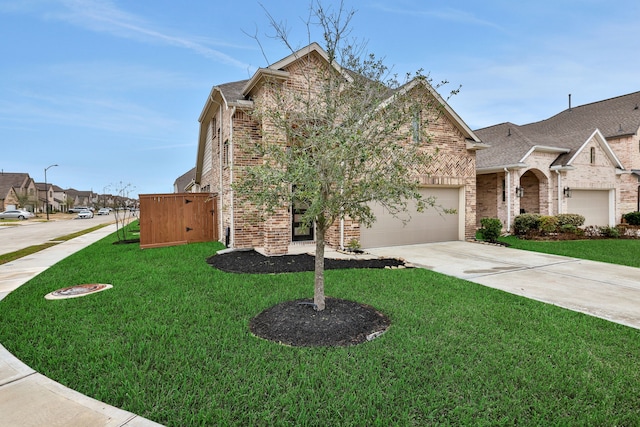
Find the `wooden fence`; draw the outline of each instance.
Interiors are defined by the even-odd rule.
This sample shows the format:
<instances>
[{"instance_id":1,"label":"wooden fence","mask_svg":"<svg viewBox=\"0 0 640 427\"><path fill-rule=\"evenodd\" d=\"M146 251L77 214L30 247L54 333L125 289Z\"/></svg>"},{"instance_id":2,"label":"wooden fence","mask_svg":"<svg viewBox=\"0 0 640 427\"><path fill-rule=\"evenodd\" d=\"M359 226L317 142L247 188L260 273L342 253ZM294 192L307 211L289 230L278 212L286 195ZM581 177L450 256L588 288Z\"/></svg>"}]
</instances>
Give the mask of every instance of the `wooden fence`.
<instances>
[{"instance_id":1,"label":"wooden fence","mask_svg":"<svg viewBox=\"0 0 640 427\"><path fill-rule=\"evenodd\" d=\"M170 193L166 194L150 194L140 195L140 248L150 248L218 240L217 196L209 193Z\"/></svg>"}]
</instances>

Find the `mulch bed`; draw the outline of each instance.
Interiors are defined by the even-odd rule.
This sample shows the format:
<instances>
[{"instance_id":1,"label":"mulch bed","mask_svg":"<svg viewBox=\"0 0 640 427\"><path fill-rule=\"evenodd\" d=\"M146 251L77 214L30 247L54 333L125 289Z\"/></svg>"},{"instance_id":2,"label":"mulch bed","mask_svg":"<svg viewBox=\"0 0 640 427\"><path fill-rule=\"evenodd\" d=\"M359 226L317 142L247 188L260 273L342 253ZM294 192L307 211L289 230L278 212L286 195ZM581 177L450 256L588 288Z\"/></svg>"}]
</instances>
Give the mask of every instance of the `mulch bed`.
<instances>
[{"instance_id":1,"label":"mulch bed","mask_svg":"<svg viewBox=\"0 0 640 427\"><path fill-rule=\"evenodd\" d=\"M251 320L249 327L253 334L264 339L291 346L315 347L320 346L350 346L366 342L386 331L390 324L390 320L374 308L357 302L334 298L325 297L325 310L317 311L311 299L287 301L266 309ZM267 257L252 250L217 254L208 258L206 262L215 268L226 272L237 273L272 274L314 271L314 257L308 254ZM352 258L343 260L325 259L325 269L383 268L404 266L404 261L384 258L365 260ZM312 289L313 283L310 279L308 289Z\"/></svg>"},{"instance_id":2,"label":"mulch bed","mask_svg":"<svg viewBox=\"0 0 640 427\"><path fill-rule=\"evenodd\" d=\"M286 345L311 347L320 346L349 346L367 342L385 331L390 326L390 320L372 307L352 301L334 298L325 298L325 309L321 311L315 311L312 299L306 299L283 302L266 310L259 314L250 321L250 329L253 334L259 337Z\"/></svg>"},{"instance_id":3,"label":"mulch bed","mask_svg":"<svg viewBox=\"0 0 640 427\"><path fill-rule=\"evenodd\" d=\"M226 272L239 273L269 274L314 271L315 265L315 257L308 254L275 256L267 257L253 250L243 251L245 250L213 255L207 259L207 263L215 268ZM359 268L379 268L405 266L402 260L384 258L365 260L355 259L325 259L325 270Z\"/></svg>"}]
</instances>

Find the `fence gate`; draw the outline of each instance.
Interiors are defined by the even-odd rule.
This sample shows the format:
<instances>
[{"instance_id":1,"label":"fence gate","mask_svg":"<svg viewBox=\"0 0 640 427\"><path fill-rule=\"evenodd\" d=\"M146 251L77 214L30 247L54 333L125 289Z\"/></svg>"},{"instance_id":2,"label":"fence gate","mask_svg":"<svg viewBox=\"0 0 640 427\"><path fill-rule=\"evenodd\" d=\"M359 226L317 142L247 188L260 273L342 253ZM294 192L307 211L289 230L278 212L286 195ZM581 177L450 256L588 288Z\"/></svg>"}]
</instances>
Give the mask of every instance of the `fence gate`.
<instances>
[{"instance_id":1,"label":"fence gate","mask_svg":"<svg viewBox=\"0 0 640 427\"><path fill-rule=\"evenodd\" d=\"M218 221L216 209L217 205L217 196L209 193L170 193L166 194L140 194L140 248L150 248L218 240Z\"/></svg>"}]
</instances>

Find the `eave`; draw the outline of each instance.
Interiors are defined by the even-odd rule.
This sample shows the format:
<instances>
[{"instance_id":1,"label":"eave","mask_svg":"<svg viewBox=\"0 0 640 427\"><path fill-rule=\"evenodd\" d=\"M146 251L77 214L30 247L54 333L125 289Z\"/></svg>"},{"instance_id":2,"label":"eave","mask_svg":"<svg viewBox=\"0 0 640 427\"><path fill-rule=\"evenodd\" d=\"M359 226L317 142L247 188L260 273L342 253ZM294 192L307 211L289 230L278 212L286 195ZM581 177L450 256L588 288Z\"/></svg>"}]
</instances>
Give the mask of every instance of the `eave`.
<instances>
[{"instance_id":1,"label":"eave","mask_svg":"<svg viewBox=\"0 0 640 427\"><path fill-rule=\"evenodd\" d=\"M254 74L244 87L242 91L243 95L249 96L252 91L260 84L265 80L269 80L284 81L288 79L290 75L290 73L286 71L270 69L271 68L259 68Z\"/></svg>"},{"instance_id":2,"label":"eave","mask_svg":"<svg viewBox=\"0 0 640 427\"><path fill-rule=\"evenodd\" d=\"M518 163L512 164L493 166L484 168L476 168L476 175L496 173L505 171L505 169L510 171L515 170L524 169L528 167L528 165L523 163Z\"/></svg>"}]
</instances>

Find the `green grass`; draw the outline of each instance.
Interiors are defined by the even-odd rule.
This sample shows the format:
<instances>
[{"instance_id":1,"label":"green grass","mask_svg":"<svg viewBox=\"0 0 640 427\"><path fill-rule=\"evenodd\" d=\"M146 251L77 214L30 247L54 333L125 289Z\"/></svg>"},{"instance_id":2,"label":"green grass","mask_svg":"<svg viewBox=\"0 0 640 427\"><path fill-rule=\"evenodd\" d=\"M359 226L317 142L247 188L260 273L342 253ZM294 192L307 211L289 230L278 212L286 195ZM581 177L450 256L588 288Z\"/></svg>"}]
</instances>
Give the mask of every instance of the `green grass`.
<instances>
[{"instance_id":1,"label":"green grass","mask_svg":"<svg viewBox=\"0 0 640 427\"><path fill-rule=\"evenodd\" d=\"M213 270L204 260L223 246L211 243L142 250L136 245L114 245L114 234L53 266L0 301L0 343L35 370L82 393L169 426L230 425L476 425L637 425L640 421L640 331L425 270L335 270L326 272L327 295L371 304L389 316L393 324L386 334L369 343L347 348L290 348L251 336L247 323L259 312L282 301L312 296L312 273L277 275L236 275ZM53 290L81 283L112 283L113 289L80 298L50 301L42 297Z\"/></svg>"},{"instance_id":2,"label":"green grass","mask_svg":"<svg viewBox=\"0 0 640 427\"><path fill-rule=\"evenodd\" d=\"M583 240L541 241L520 239L514 236L500 237L500 240L509 244L513 248L559 255L636 267L640 267L640 240L636 239L603 239Z\"/></svg>"}]
</instances>

